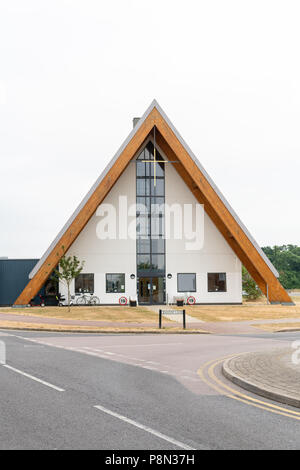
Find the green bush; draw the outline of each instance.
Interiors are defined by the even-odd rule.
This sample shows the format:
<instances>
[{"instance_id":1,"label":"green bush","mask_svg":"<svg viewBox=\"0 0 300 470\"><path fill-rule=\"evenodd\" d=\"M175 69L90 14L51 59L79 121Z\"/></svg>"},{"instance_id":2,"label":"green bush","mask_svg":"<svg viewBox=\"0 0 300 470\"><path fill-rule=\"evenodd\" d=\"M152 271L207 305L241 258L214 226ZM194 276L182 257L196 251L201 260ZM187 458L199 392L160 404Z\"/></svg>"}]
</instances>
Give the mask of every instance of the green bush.
<instances>
[{"instance_id":1,"label":"green bush","mask_svg":"<svg viewBox=\"0 0 300 470\"><path fill-rule=\"evenodd\" d=\"M248 300L255 300L259 298L262 294L261 290L259 288L245 267L243 265L242 270L242 284L243 294L246 298Z\"/></svg>"}]
</instances>

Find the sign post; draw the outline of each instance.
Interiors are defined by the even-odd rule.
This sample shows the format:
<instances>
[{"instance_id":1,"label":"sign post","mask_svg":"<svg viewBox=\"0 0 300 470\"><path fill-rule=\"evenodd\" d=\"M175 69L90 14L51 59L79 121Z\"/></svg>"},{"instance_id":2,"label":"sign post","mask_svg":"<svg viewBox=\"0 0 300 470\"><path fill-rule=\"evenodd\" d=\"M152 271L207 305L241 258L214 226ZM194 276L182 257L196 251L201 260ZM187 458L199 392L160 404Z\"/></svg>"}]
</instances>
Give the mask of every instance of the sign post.
<instances>
[{"instance_id":1,"label":"sign post","mask_svg":"<svg viewBox=\"0 0 300 470\"><path fill-rule=\"evenodd\" d=\"M169 316L181 314L183 315L183 329L186 329L186 314L185 309L181 310L163 310L159 309L159 329L163 328L162 327L162 316L163 314L167 316Z\"/></svg>"}]
</instances>

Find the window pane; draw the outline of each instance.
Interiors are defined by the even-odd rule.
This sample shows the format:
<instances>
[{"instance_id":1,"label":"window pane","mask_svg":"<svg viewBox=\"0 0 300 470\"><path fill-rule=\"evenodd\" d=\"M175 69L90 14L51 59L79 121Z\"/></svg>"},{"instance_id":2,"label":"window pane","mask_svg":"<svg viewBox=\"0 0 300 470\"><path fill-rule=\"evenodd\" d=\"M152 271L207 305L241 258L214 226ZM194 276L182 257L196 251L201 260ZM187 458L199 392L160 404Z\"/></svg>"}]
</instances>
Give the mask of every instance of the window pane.
<instances>
[{"instance_id":1,"label":"window pane","mask_svg":"<svg viewBox=\"0 0 300 470\"><path fill-rule=\"evenodd\" d=\"M164 302L164 296L165 286L165 282L163 277L156 277L152 279L152 288L153 302L157 304L163 304Z\"/></svg>"},{"instance_id":2,"label":"window pane","mask_svg":"<svg viewBox=\"0 0 300 470\"><path fill-rule=\"evenodd\" d=\"M208 273L208 292L226 292L227 288L226 283L226 273Z\"/></svg>"},{"instance_id":3,"label":"window pane","mask_svg":"<svg viewBox=\"0 0 300 470\"><path fill-rule=\"evenodd\" d=\"M151 182L151 195L156 196L164 196L164 179L162 179L156 178L156 185L154 185L154 180L152 177Z\"/></svg>"},{"instance_id":4,"label":"window pane","mask_svg":"<svg viewBox=\"0 0 300 470\"><path fill-rule=\"evenodd\" d=\"M152 144L152 149L153 147L152 143L150 146L149 144L151 143L148 143L147 147L145 149L145 154L144 152L145 158L146 160L150 160L153 159L153 153L149 151L149 147L151 150L151 146Z\"/></svg>"},{"instance_id":5,"label":"window pane","mask_svg":"<svg viewBox=\"0 0 300 470\"><path fill-rule=\"evenodd\" d=\"M145 196L150 195L150 180L148 179L138 178L137 181L137 195L140 196Z\"/></svg>"},{"instance_id":6,"label":"window pane","mask_svg":"<svg viewBox=\"0 0 300 470\"><path fill-rule=\"evenodd\" d=\"M137 170L137 175L140 176L150 176L152 170L153 164L152 162L154 157L153 158L153 154L150 153L147 147L139 154L137 161L137 169L139 163L142 163L141 160L144 160L144 162L142 166L139 168L143 168L145 169L144 171L146 172L139 174ZM158 156L157 159L159 159Z\"/></svg>"},{"instance_id":7,"label":"window pane","mask_svg":"<svg viewBox=\"0 0 300 470\"><path fill-rule=\"evenodd\" d=\"M125 274L121 273L119 274L106 274L106 292L109 293L124 293L125 291Z\"/></svg>"},{"instance_id":8,"label":"window pane","mask_svg":"<svg viewBox=\"0 0 300 470\"><path fill-rule=\"evenodd\" d=\"M179 273L177 277L178 284L177 288L178 292L195 292L196 290L196 274L192 273Z\"/></svg>"},{"instance_id":9,"label":"window pane","mask_svg":"<svg viewBox=\"0 0 300 470\"><path fill-rule=\"evenodd\" d=\"M145 175L145 169L146 163L138 161L136 163L136 172L137 176L144 177Z\"/></svg>"},{"instance_id":10,"label":"window pane","mask_svg":"<svg viewBox=\"0 0 300 470\"><path fill-rule=\"evenodd\" d=\"M155 173L156 177L164 177L164 163L159 162L155 164L156 166L155 171L154 168L154 164L152 164L151 169L151 175L153 178ZM156 160L161 160L160 156L159 155L157 151L156 156Z\"/></svg>"},{"instance_id":11,"label":"window pane","mask_svg":"<svg viewBox=\"0 0 300 470\"><path fill-rule=\"evenodd\" d=\"M165 250L165 242L163 238L158 238L160 239L152 239L151 242L151 249L152 253L161 253L163 254Z\"/></svg>"},{"instance_id":12,"label":"window pane","mask_svg":"<svg viewBox=\"0 0 300 470\"><path fill-rule=\"evenodd\" d=\"M150 253L150 238L137 238L137 253L148 254Z\"/></svg>"},{"instance_id":13,"label":"window pane","mask_svg":"<svg viewBox=\"0 0 300 470\"><path fill-rule=\"evenodd\" d=\"M151 211L152 215L156 215L157 216L161 214L162 215L164 214L165 210L164 198L162 197L155 197L151 198Z\"/></svg>"},{"instance_id":14,"label":"window pane","mask_svg":"<svg viewBox=\"0 0 300 470\"><path fill-rule=\"evenodd\" d=\"M150 261L150 254L145 254L147 255L138 255L137 258L137 266L138 270L150 270L151 266Z\"/></svg>"},{"instance_id":15,"label":"window pane","mask_svg":"<svg viewBox=\"0 0 300 470\"><path fill-rule=\"evenodd\" d=\"M164 217L151 217L151 237L155 239L162 238L160 237L164 236L165 222Z\"/></svg>"},{"instance_id":16,"label":"window pane","mask_svg":"<svg viewBox=\"0 0 300 470\"><path fill-rule=\"evenodd\" d=\"M147 155L147 158L152 159L153 159L153 154L154 146L152 142L150 140L147 145L145 149L145 155Z\"/></svg>"},{"instance_id":17,"label":"window pane","mask_svg":"<svg viewBox=\"0 0 300 470\"><path fill-rule=\"evenodd\" d=\"M152 255L152 269L157 270L164 270L165 268L165 259L164 255Z\"/></svg>"},{"instance_id":18,"label":"window pane","mask_svg":"<svg viewBox=\"0 0 300 470\"><path fill-rule=\"evenodd\" d=\"M151 199L151 204L158 205L160 206L165 204L165 198L163 197L153 196Z\"/></svg>"},{"instance_id":19,"label":"window pane","mask_svg":"<svg viewBox=\"0 0 300 470\"><path fill-rule=\"evenodd\" d=\"M150 218L149 216L141 215L136 217L136 229L137 237L139 237L144 238L149 236L150 234Z\"/></svg>"},{"instance_id":20,"label":"window pane","mask_svg":"<svg viewBox=\"0 0 300 470\"><path fill-rule=\"evenodd\" d=\"M154 146L152 142L150 141L149 141L145 149L145 153L146 155L148 151L150 155L150 158L154 159ZM157 148L156 149L156 160L164 160L160 153L159 152Z\"/></svg>"},{"instance_id":21,"label":"window pane","mask_svg":"<svg viewBox=\"0 0 300 470\"><path fill-rule=\"evenodd\" d=\"M142 214L149 214L150 216L150 197L137 197L137 203L136 207L137 215Z\"/></svg>"},{"instance_id":22,"label":"window pane","mask_svg":"<svg viewBox=\"0 0 300 470\"><path fill-rule=\"evenodd\" d=\"M94 274L89 274L85 273L83 274L79 274L79 275L75 280L75 293L84 293L82 292L94 293Z\"/></svg>"}]
</instances>

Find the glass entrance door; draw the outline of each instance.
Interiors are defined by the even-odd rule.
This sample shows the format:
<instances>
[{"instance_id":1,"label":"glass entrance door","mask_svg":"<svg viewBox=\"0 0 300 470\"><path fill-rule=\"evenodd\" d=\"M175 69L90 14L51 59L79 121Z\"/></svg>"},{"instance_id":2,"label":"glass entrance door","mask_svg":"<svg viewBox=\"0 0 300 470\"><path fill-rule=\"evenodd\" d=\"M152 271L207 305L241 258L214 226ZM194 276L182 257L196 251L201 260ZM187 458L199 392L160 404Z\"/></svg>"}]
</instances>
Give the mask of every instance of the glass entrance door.
<instances>
[{"instance_id":1,"label":"glass entrance door","mask_svg":"<svg viewBox=\"0 0 300 470\"><path fill-rule=\"evenodd\" d=\"M160 304L158 305L164 304L164 278L162 277L155 277L153 278L152 279L152 303L155 304Z\"/></svg>"},{"instance_id":2,"label":"glass entrance door","mask_svg":"<svg viewBox=\"0 0 300 470\"><path fill-rule=\"evenodd\" d=\"M138 290L139 294L138 299L140 304L164 304L164 297L165 299L164 290L164 277L140 277L138 282L139 282Z\"/></svg>"},{"instance_id":3,"label":"glass entrance door","mask_svg":"<svg viewBox=\"0 0 300 470\"><path fill-rule=\"evenodd\" d=\"M138 300L139 304L150 304L151 296L151 278L141 277L139 279L139 287L138 285L139 291L139 296Z\"/></svg>"}]
</instances>

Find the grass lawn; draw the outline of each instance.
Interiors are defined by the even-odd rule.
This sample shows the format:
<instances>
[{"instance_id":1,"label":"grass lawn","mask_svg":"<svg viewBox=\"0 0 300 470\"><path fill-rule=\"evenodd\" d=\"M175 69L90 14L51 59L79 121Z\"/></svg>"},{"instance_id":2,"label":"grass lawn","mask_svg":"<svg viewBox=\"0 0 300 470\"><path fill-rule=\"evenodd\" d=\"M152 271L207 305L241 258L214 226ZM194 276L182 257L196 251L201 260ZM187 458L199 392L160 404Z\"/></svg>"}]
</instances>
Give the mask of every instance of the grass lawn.
<instances>
[{"instance_id":1,"label":"grass lawn","mask_svg":"<svg viewBox=\"0 0 300 470\"><path fill-rule=\"evenodd\" d=\"M282 332L290 330L296 330L294 331L300 330L300 322L290 322L288 323L260 324L254 324L255 328L259 328L266 331L271 332Z\"/></svg>"},{"instance_id":2,"label":"grass lawn","mask_svg":"<svg viewBox=\"0 0 300 470\"><path fill-rule=\"evenodd\" d=\"M16 314L22 316L27 316L48 317L60 319L64 319L89 321L122 322L153 323L158 323L158 314L145 307L109 306L73 306L68 313L67 307L42 307L12 308L0 308L0 313Z\"/></svg>"},{"instance_id":3,"label":"grass lawn","mask_svg":"<svg viewBox=\"0 0 300 470\"><path fill-rule=\"evenodd\" d=\"M116 327L108 326L110 327L81 326L63 325L59 324L59 319L57 324L37 323L31 323L24 321L16 322L0 320L0 329L17 330L46 331L65 332L88 333L128 333L135 334L139 333L160 334L209 334L208 332L200 329L184 329L176 326L172 327L164 327L161 329L153 327L146 327L142 324L138 327Z\"/></svg>"},{"instance_id":4,"label":"grass lawn","mask_svg":"<svg viewBox=\"0 0 300 470\"><path fill-rule=\"evenodd\" d=\"M186 306L186 313L194 317L203 321L212 322L254 320L267 319L300 318L300 296L291 297L296 305L294 306L268 305L265 301L253 302L246 302L241 305L212 305Z\"/></svg>"},{"instance_id":5,"label":"grass lawn","mask_svg":"<svg viewBox=\"0 0 300 470\"><path fill-rule=\"evenodd\" d=\"M124 306L73 306L69 313L67 307L53 307L11 308L0 308L1 313L17 314L24 318L20 321L25 321L24 316L48 317L52 318L89 321L118 322L123 322L150 323L158 323L158 314L149 308L140 306L135 308ZM241 305L207 305L185 306L186 313L191 316L206 322L226 322L235 321L273 319L291 318L300 319L300 296L293 296L292 298L296 305L294 306L268 305L264 299L254 302L245 302ZM182 309L179 307L171 306L165 308L176 309ZM164 322L175 324L165 318Z\"/></svg>"}]
</instances>

